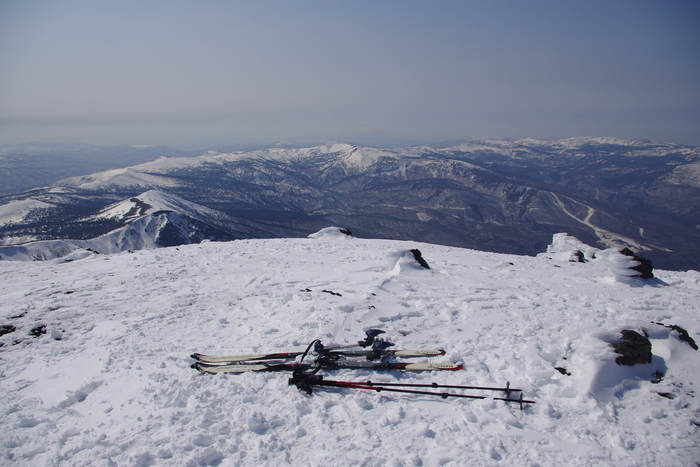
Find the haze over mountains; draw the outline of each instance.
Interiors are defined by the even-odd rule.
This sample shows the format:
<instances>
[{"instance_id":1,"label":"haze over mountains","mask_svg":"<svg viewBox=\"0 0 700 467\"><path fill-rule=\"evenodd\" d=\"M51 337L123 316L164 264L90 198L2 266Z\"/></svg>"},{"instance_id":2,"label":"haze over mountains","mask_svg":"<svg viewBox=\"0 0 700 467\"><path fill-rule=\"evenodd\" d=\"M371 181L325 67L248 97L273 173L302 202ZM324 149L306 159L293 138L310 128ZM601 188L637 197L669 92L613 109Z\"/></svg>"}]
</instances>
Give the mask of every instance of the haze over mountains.
<instances>
[{"instance_id":1,"label":"haze over mountains","mask_svg":"<svg viewBox=\"0 0 700 467\"><path fill-rule=\"evenodd\" d=\"M44 187L0 196L0 254L2 258L43 259L59 256L72 249L89 247L104 252L213 240L305 236L331 224L346 227L359 237L407 239L505 253L533 255L544 251L555 233L566 232L597 247L626 246L650 259L661 269L700 269L700 148L650 141L633 141L610 138L575 138L557 141L483 139L456 143L442 147L419 146L399 149L379 149L346 144L331 144L307 148L273 148L223 153L212 151L198 157L161 157L150 162L63 179ZM84 241L102 236L102 240L79 244L71 240Z\"/></svg>"}]
</instances>

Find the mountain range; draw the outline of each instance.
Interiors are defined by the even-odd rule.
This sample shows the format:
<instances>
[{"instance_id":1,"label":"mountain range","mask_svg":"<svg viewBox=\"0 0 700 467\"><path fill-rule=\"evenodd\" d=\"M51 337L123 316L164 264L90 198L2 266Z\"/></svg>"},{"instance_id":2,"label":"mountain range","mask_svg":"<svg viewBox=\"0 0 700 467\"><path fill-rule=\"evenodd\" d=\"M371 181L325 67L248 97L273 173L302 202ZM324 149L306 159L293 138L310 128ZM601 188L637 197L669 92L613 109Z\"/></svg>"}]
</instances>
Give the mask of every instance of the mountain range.
<instances>
[{"instance_id":1,"label":"mountain range","mask_svg":"<svg viewBox=\"0 0 700 467\"><path fill-rule=\"evenodd\" d=\"M346 227L357 237L406 239L504 253L534 255L544 251L555 233L565 232L599 248L626 247L652 260L656 267L667 269L700 269L700 148L652 141L633 141L610 138L574 138L557 141L483 139L455 142L448 145L385 149L338 143L305 148L275 148L227 152L211 151L197 157L160 157L145 163L62 179L45 186L0 196L0 256L4 258L45 259L65 254L56 250L57 241L71 249L87 247L102 252L214 240L305 236L331 224Z\"/></svg>"}]
</instances>

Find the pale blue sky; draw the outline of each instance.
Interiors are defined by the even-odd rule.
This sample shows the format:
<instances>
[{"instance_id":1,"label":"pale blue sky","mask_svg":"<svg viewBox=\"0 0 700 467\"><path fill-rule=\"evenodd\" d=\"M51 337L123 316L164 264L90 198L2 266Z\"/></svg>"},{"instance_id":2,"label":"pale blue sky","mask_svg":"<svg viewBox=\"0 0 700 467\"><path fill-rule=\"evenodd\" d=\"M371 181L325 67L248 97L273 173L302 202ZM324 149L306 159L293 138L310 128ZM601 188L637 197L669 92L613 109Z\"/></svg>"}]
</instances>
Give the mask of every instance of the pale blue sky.
<instances>
[{"instance_id":1,"label":"pale blue sky","mask_svg":"<svg viewBox=\"0 0 700 467\"><path fill-rule=\"evenodd\" d=\"M466 138L475 136L552 139L580 136L612 136L635 139L648 138L700 146L700 0L514 1L432 1L156 0L148 1L0 0L0 144L30 141L83 142L98 144L164 144L179 148L245 142L336 140L382 145Z\"/></svg>"}]
</instances>

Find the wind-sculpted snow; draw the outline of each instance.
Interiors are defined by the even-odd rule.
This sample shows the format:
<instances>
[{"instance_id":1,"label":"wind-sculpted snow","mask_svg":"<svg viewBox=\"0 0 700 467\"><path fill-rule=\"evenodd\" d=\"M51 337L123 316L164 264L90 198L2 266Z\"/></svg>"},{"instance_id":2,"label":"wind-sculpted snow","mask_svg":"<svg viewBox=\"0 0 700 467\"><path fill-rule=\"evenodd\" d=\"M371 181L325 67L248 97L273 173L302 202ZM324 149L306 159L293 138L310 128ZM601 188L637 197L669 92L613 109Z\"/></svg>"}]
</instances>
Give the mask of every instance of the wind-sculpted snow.
<instances>
[{"instance_id":1,"label":"wind-sculpted snow","mask_svg":"<svg viewBox=\"0 0 700 467\"><path fill-rule=\"evenodd\" d=\"M44 262L0 262L0 325L6 334L0 336L0 457L2 465L178 465L265 466L296 465L439 466L539 465L694 466L698 458L700 354L680 338L676 325L697 341L700 336L700 273L657 271L652 281L618 282L605 258L571 262L552 251L535 257L505 255L412 242L357 239L328 228L312 238L214 242L108 255L79 251L61 259ZM364 370L324 371L328 379L502 386L508 381L536 403L525 407L490 399L470 400L328 388L309 396L287 384L287 374L205 375L190 368L191 353L240 354L304 349L316 337L328 344L349 344L361 339L366 328L382 328L399 349L444 348L445 360L463 363L465 371L424 373L376 373ZM623 329L648 335L653 355L651 364L620 367L612 345L620 342ZM411 251L418 248L431 269L418 266Z\"/></svg>"}]
</instances>

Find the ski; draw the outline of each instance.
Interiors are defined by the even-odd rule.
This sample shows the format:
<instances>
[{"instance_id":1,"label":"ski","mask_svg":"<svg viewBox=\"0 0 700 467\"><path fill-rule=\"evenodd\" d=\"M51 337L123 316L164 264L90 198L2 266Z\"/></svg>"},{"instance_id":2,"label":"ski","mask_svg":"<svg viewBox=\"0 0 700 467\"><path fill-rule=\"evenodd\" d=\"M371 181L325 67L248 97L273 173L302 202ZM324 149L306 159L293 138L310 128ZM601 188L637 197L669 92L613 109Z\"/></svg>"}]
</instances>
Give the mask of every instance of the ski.
<instances>
[{"instance_id":1,"label":"ski","mask_svg":"<svg viewBox=\"0 0 700 467\"><path fill-rule=\"evenodd\" d=\"M430 357L446 355L445 351L441 349L411 350L383 350L379 351L367 350L334 350L339 348L335 347L311 353L311 355L329 355L347 357L365 357L370 360L374 360L378 358L384 358L385 356L403 358ZM296 352L289 352L243 355L207 355L199 353L192 354L191 357L199 362L208 363L228 363L267 360L283 360L296 358L304 354L303 350Z\"/></svg>"},{"instance_id":2,"label":"ski","mask_svg":"<svg viewBox=\"0 0 700 467\"><path fill-rule=\"evenodd\" d=\"M271 372L296 371L310 371L318 368L329 369L362 369L416 371L453 371L463 369L462 365L447 362L435 363L405 363L339 360L341 361L321 362L317 364L283 363L274 364L270 363L244 363L225 365L218 365L199 362L195 362L191 367L201 372L214 374L219 373Z\"/></svg>"}]
</instances>

